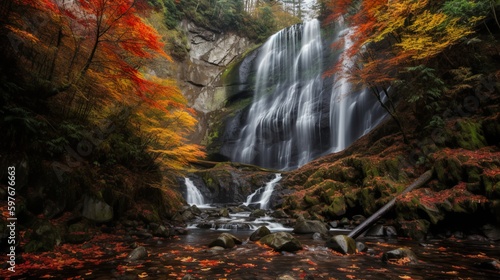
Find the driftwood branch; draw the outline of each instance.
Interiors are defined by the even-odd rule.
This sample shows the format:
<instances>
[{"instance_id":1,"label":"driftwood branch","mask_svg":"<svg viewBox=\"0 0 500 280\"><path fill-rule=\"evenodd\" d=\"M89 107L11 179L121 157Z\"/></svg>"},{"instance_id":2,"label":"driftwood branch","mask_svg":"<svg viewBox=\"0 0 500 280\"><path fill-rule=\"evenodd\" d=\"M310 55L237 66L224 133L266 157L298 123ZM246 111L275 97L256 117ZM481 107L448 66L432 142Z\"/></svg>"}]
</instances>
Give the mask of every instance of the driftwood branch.
<instances>
[{"instance_id":1,"label":"driftwood branch","mask_svg":"<svg viewBox=\"0 0 500 280\"><path fill-rule=\"evenodd\" d=\"M354 239L358 237L366 230L383 216L387 212L395 205L396 199L405 194L415 189L420 187L430 180L432 176L432 171L430 170L424 173L401 193L395 197L384 206L359 225L348 234L348 236Z\"/></svg>"}]
</instances>

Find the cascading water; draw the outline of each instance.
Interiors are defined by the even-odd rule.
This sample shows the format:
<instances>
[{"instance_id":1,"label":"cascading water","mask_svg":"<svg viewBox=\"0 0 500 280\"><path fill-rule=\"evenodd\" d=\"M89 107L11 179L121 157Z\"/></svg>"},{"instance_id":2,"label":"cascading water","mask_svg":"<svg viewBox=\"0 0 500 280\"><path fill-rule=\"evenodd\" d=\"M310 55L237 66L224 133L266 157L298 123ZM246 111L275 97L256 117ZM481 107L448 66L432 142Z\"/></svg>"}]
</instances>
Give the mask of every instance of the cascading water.
<instances>
[{"instance_id":1,"label":"cascading water","mask_svg":"<svg viewBox=\"0 0 500 280\"><path fill-rule=\"evenodd\" d=\"M331 147L330 152L337 152L342 150L376 126L385 117L386 113L379 104L369 93L366 88L356 91L348 81L346 75L355 62L356 57L347 57L344 52L341 56L343 63L340 72L335 75L330 102L330 109L329 113L330 119L330 133ZM339 34L339 38L343 38L344 45L344 49L349 49L353 43L351 38L355 28L344 28ZM343 24L341 21L340 25L342 28Z\"/></svg>"},{"instance_id":2,"label":"cascading water","mask_svg":"<svg viewBox=\"0 0 500 280\"><path fill-rule=\"evenodd\" d=\"M234 160L243 162L256 163L262 166L277 166L281 168L288 168L290 163L296 161L301 165L311 160L313 143L318 110L322 85L322 44L319 25L319 21L314 20L301 25L296 25L275 34L264 44L258 58L254 100L247 117L248 122L242 130L239 141L233 155Z\"/></svg>"},{"instance_id":3,"label":"cascading water","mask_svg":"<svg viewBox=\"0 0 500 280\"><path fill-rule=\"evenodd\" d=\"M259 51L256 61L256 69L253 102L239 127L243 127L239 133L236 141L228 141L232 145L230 158L234 161L256 164L261 166L287 170L301 166L321 155L342 150L376 126L387 115L379 103L366 89L357 90L349 84L345 75L356 59L345 59L345 64L333 79L323 79L323 58L330 56L331 48L324 48L318 19L307 22L287 28L271 36ZM344 48L348 48L352 43L349 34L353 29L343 28L337 39L344 37ZM328 61L328 68L336 62Z\"/></svg>"},{"instance_id":4,"label":"cascading water","mask_svg":"<svg viewBox=\"0 0 500 280\"><path fill-rule=\"evenodd\" d=\"M275 185L281 180L282 176L278 173L274 179L267 183L266 183L265 187L260 188L253 193L248 196L246 202L243 204L247 206L251 204L258 204L260 205L260 209L269 209L269 204L271 196L274 190Z\"/></svg>"},{"instance_id":5,"label":"cascading water","mask_svg":"<svg viewBox=\"0 0 500 280\"><path fill-rule=\"evenodd\" d=\"M203 196L196 186L194 184L189 178L185 178L185 184L187 189L187 193L186 202L190 205L202 206L206 206L205 203Z\"/></svg>"}]
</instances>

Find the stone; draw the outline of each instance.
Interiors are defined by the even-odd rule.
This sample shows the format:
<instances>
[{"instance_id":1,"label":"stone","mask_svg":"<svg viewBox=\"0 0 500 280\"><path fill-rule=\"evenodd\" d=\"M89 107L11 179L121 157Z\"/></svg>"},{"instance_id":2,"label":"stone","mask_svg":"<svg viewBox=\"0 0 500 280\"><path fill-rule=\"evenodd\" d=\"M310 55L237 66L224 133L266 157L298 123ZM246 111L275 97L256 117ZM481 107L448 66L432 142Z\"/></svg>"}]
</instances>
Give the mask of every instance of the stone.
<instances>
[{"instance_id":1,"label":"stone","mask_svg":"<svg viewBox=\"0 0 500 280\"><path fill-rule=\"evenodd\" d=\"M257 241L261 239L263 237L269 234L271 234L271 232L266 226L262 226L257 229L257 230L253 232L249 239L252 241Z\"/></svg>"},{"instance_id":2,"label":"stone","mask_svg":"<svg viewBox=\"0 0 500 280\"><path fill-rule=\"evenodd\" d=\"M82 215L86 218L92 221L99 222L107 222L113 219L113 208L105 202L99 199L95 198L85 195L84 198L83 208Z\"/></svg>"},{"instance_id":3,"label":"stone","mask_svg":"<svg viewBox=\"0 0 500 280\"><path fill-rule=\"evenodd\" d=\"M404 260L403 264L404 263L407 263L414 264L418 262L417 255L416 257L415 253L408 248L399 248L397 249L385 252L382 256L382 261L385 262L397 261Z\"/></svg>"},{"instance_id":4,"label":"stone","mask_svg":"<svg viewBox=\"0 0 500 280\"><path fill-rule=\"evenodd\" d=\"M384 226L380 224L376 224L369 229L368 230L365 235L368 236L380 237L384 236Z\"/></svg>"},{"instance_id":5,"label":"stone","mask_svg":"<svg viewBox=\"0 0 500 280\"><path fill-rule=\"evenodd\" d=\"M350 225L350 222L348 218L347 217L343 217L340 221L339 224L343 226L347 226Z\"/></svg>"},{"instance_id":6,"label":"stone","mask_svg":"<svg viewBox=\"0 0 500 280\"><path fill-rule=\"evenodd\" d=\"M192 205L189 210L195 215L199 215L203 212L195 205Z\"/></svg>"},{"instance_id":7,"label":"stone","mask_svg":"<svg viewBox=\"0 0 500 280\"><path fill-rule=\"evenodd\" d=\"M213 240L209 245L209 247L213 247L218 246L228 249L228 248L232 248L237 244L242 244L242 241L233 235L232 235L228 233L223 233L216 238L218 239Z\"/></svg>"},{"instance_id":8,"label":"stone","mask_svg":"<svg viewBox=\"0 0 500 280\"><path fill-rule=\"evenodd\" d=\"M153 236L162 237L167 238L171 236L170 229L163 225L161 225L153 231Z\"/></svg>"},{"instance_id":9,"label":"stone","mask_svg":"<svg viewBox=\"0 0 500 280\"><path fill-rule=\"evenodd\" d=\"M220 209L218 214L219 214L220 217L229 218L229 212L227 208L224 208Z\"/></svg>"},{"instance_id":10,"label":"stone","mask_svg":"<svg viewBox=\"0 0 500 280\"><path fill-rule=\"evenodd\" d=\"M368 247L362 242L356 242L356 247L358 252L366 252L368 251Z\"/></svg>"},{"instance_id":11,"label":"stone","mask_svg":"<svg viewBox=\"0 0 500 280\"><path fill-rule=\"evenodd\" d=\"M302 249L302 245L299 240L296 239L292 234L285 232L276 232L265 236L259 240L259 242L268 246L279 252L284 251L290 252L294 252Z\"/></svg>"},{"instance_id":12,"label":"stone","mask_svg":"<svg viewBox=\"0 0 500 280\"><path fill-rule=\"evenodd\" d=\"M28 231L26 238L30 240L24 247L25 251L30 253L33 252L40 252L49 251L53 250L55 246L61 244L62 240L63 233L63 229L54 225L47 220L38 220L32 225L32 230Z\"/></svg>"},{"instance_id":13,"label":"stone","mask_svg":"<svg viewBox=\"0 0 500 280\"><path fill-rule=\"evenodd\" d=\"M269 215L274 218L281 219L289 218L289 214L288 216L283 210L280 209L275 211Z\"/></svg>"},{"instance_id":14,"label":"stone","mask_svg":"<svg viewBox=\"0 0 500 280\"><path fill-rule=\"evenodd\" d=\"M328 231L328 229L324 223L320 221L316 220L307 220L303 218L296 219L296 223L293 230L294 233L304 234L311 233L315 233L317 232L321 234L326 234Z\"/></svg>"},{"instance_id":15,"label":"stone","mask_svg":"<svg viewBox=\"0 0 500 280\"><path fill-rule=\"evenodd\" d=\"M337 235L332 237L326 242L325 246L337 252L344 254L355 254L357 249L355 240L352 238L348 236L344 235Z\"/></svg>"},{"instance_id":16,"label":"stone","mask_svg":"<svg viewBox=\"0 0 500 280\"><path fill-rule=\"evenodd\" d=\"M489 239L495 241L500 240L500 227L490 224L485 224L481 229L484 235Z\"/></svg>"},{"instance_id":17,"label":"stone","mask_svg":"<svg viewBox=\"0 0 500 280\"><path fill-rule=\"evenodd\" d=\"M131 261L143 259L147 257L148 255L148 253L145 247L141 246L138 247L131 251L127 257L128 260Z\"/></svg>"},{"instance_id":18,"label":"stone","mask_svg":"<svg viewBox=\"0 0 500 280\"><path fill-rule=\"evenodd\" d=\"M321 233L316 232L316 233L313 234L312 237L313 240L321 240L323 239Z\"/></svg>"},{"instance_id":19,"label":"stone","mask_svg":"<svg viewBox=\"0 0 500 280\"><path fill-rule=\"evenodd\" d=\"M257 209L251 212L249 217L256 218L264 217L266 215L266 211L262 209Z\"/></svg>"},{"instance_id":20,"label":"stone","mask_svg":"<svg viewBox=\"0 0 500 280\"><path fill-rule=\"evenodd\" d=\"M336 220L334 221L329 222L330 227L335 228L337 228L339 225L339 221Z\"/></svg>"},{"instance_id":21,"label":"stone","mask_svg":"<svg viewBox=\"0 0 500 280\"><path fill-rule=\"evenodd\" d=\"M384 235L388 237L397 237L397 230L392 226L385 226L384 229Z\"/></svg>"}]
</instances>

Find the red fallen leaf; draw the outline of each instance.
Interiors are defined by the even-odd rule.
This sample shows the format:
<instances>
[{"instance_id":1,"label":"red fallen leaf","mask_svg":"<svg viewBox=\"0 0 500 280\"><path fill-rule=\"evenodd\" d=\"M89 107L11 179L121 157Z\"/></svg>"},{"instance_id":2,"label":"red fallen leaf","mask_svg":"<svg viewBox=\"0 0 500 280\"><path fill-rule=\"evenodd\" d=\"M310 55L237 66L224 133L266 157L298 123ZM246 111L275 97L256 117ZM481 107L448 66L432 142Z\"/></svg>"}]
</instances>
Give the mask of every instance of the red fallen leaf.
<instances>
[{"instance_id":1,"label":"red fallen leaf","mask_svg":"<svg viewBox=\"0 0 500 280\"><path fill-rule=\"evenodd\" d=\"M355 279L357 277L353 275L346 275L346 278L353 279Z\"/></svg>"},{"instance_id":2,"label":"red fallen leaf","mask_svg":"<svg viewBox=\"0 0 500 280\"><path fill-rule=\"evenodd\" d=\"M257 265L249 263L244 263L246 264L242 264L242 267L248 268L252 268L257 266Z\"/></svg>"},{"instance_id":3,"label":"red fallen leaf","mask_svg":"<svg viewBox=\"0 0 500 280\"><path fill-rule=\"evenodd\" d=\"M220 264L220 263L224 263L222 261L214 260L203 260L199 261L199 263L200 265L205 267L208 266L216 266Z\"/></svg>"}]
</instances>

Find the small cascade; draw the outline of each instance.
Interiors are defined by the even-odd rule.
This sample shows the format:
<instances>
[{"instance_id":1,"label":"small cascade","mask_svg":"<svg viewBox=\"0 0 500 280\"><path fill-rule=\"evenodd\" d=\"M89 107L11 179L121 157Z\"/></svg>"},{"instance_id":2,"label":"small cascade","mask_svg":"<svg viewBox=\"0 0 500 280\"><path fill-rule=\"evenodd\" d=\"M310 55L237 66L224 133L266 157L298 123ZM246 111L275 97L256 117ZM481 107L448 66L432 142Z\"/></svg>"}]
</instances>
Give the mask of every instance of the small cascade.
<instances>
[{"instance_id":1,"label":"small cascade","mask_svg":"<svg viewBox=\"0 0 500 280\"><path fill-rule=\"evenodd\" d=\"M280 173L278 173L274 179L267 183L266 183L265 187L262 187L258 189L253 193L248 196L246 201L243 205L247 206L251 204L260 204L260 209L269 209L269 204L271 196L275 186L281 179L282 178Z\"/></svg>"},{"instance_id":2,"label":"small cascade","mask_svg":"<svg viewBox=\"0 0 500 280\"><path fill-rule=\"evenodd\" d=\"M190 179L186 177L185 182L187 190L187 195L186 200L189 205L195 205L198 207L208 207L205 203L204 198L200 191L198 189Z\"/></svg>"}]
</instances>

